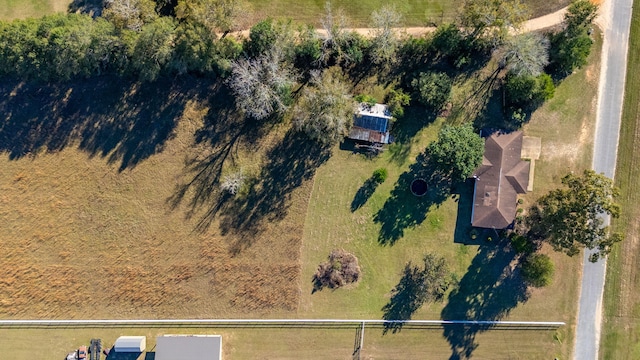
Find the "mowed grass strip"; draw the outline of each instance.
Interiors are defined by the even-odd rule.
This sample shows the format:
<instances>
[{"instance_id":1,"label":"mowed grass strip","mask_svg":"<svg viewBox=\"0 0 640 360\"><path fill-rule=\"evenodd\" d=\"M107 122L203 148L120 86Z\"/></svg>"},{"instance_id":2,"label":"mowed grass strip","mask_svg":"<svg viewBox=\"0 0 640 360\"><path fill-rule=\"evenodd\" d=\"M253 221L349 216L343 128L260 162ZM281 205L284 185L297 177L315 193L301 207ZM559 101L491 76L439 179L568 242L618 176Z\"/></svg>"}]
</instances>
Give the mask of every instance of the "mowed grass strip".
<instances>
[{"instance_id":1,"label":"mowed grass strip","mask_svg":"<svg viewBox=\"0 0 640 360\"><path fill-rule=\"evenodd\" d=\"M604 299L605 320L604 318L601 351L601 359L640 359L640 299L637 294L640 289L640 257L638 253L640 249L640 192L640 122L640 15L635 11L632 16L628 55L626 84L615 179L621 193L617 200L622 206L621 217L612 222L612 229L626 234L624 241L615 247L608 259ZM634 7L640 3L635 0Z\"/></svg>"},{"instance_id":2,"label":"mowed grass strip","mask_svg":"<svg viewBox=\"0 0 640 360\"><path fill-rule=\"evenodd\" d=\"M156 337L168 334L199 334L222 335L223 358L236 360L269 359L350 359L353 352L356 335L356 328L330 330L307 328L300 329L280 328L155 328L151 329L134 327L112 328L99 328L33 329L0 329L0 351L11 355L13 359L30 359L39 354L46 358L60 359L82 345L88 345L91 338L101 338L104 348L111 346L120 335L146 336L147 351L152 351L156 343ZM379 329L365 328L364 345L361 354L363 358L374 358L391 359L424 358L425 354L438 358L447 358L449 354L446 342L442 339L440 330L407 330L393 336L382 336ZM504 359L526 359L537 358L541 352L537 345L550 336L550 331L525 331L529 339L513 339L507 331L495 331L481 334L482 343L488 345L474 353L479 358ZM399 348L398 343L411 345L406 348ZM549 358L552 354L548 351L545 358ZM34 344L34 339L38 339L38 343Z\"/></svg>"}]
</instances>

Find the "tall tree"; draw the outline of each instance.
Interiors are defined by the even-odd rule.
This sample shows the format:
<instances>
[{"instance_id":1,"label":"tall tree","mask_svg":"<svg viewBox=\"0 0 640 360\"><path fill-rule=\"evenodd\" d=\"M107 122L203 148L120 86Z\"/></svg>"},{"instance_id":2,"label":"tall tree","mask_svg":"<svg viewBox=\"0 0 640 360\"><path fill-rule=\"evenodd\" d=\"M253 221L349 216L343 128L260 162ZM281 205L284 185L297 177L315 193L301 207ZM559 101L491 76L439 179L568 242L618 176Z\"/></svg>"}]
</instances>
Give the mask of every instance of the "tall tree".
<instances>
[{"instance_id":1,"label":"tall tree","mask_svg":"<svg viewBox=\"0 0 640 360\"><path fill-rule=\"evenodd\" d=\"M589 35L592 23L597 13L597 6L592 3L588 0L577 0L572 2L565 16L564 21L565 28L561 32L551 35L550 48L550 52L551 68L563 75L570 74L574 69L579 68L585 65L593 43L593 41Z\"/></svg>"},{"instance_id":2,"label":"tall tree","mask_svg":"<svg viewBox=\"0 0 640 360\"><path fill-rule=\"evenodd\" d=\"M502 59L508 71L517 76L537 76L541 74L549 62L549 40L545 37L536 33L526 33L520 35L507 37L505 42L501 49Z\"/></svg>"},{"instance_id":3,"label":"tall tree","mask_svg":"<svg viewBox=\"0 0 640 360\"><path fill-rule=\"evenodd\" d=\"M528 18L529 12L525 4L520 0L466 0L462 10L461 17L462 27L472 30L472 37L487 36L498 44L507 36L510 30L515 29L519 29L524 21Z\"/></svg>"},{"instance_id":4,"label":"tall tree","mask_svg":"<svg viewBox=\"0 0 640 360\"><path fill-rule=\"evenodd\" d=\"M205 26L211 31L223 33L223 37L227 34L232 31L238 30L242 19L246 17L248 5L244 1L238 0L179 0L176 9L176 17L193 22L197 22Z\"/></svg>"},{"instance_id":5,"label":"tall tree","mask_svg":"<svg viewBox=\"0 0 640 360\"><path fill-rule=\"evenodd\" d=\"M293 121L295 128L305 133L312 139L324 145L330 145L336 143L346 135L352 125L356 104L349 92L347 84L337 75L330 71L326 71L321 75L317 72L313 73L309 86L305 87L301 96L294 109L293 116Z\"/></svg>"},{"instance_id":6,"label":"tall tree","mask_svg":"<svg viewBox=\"0 0 640 360\"><path fill-rule=\"evenodd\" d=\"M168 17L162 17L143 27L133 49L131 56L131 62L134 70L138 72L140 79L147 81L152 81L157 78L173 56L176 24L173 19Z\"/></svg>"},{"instance_id":7,"label":"tall tree","mask_svg":"<svg viewBox=\"0 0 640 360\"><path fill-rule=\"evenodd\" d=\"M144 24L151 23L157 18L157 14L155 11L155 3L151 0L105 0L105 10L103 11L102 16L113 23L118 29L126 29L136 31L141 31Z\"/></svg>"},{"instance_id":8,"label":"tall tree","mask_svg":"<svg viewBox=\"0 0 640 360\"><path fill-rule=\"evenodd\" d=\"M384 313L383 320L410 320L414 312L420 308L426 302L439 302L443 300L446 292L453 281L452 275L446 263L445 259L433 254L426 254L422 262L422 267L414 265L410 262L405 265L401 279L391 292L391 298L387 304L382 309ZM402 324L394 323L385 324L385 332L391 330L395 332L401 329Z\"/></svg>"},{"instance_id":9,"label":"tall tree","mask_svg":"<svg viewBox=\"0 0 640 360\"><path fill-rule=\"evenodd\" d=\"M426 150L427 155L437 168L444 176L448 176L452 181L457 182L466 180L481 163L484 150L484 141L474 130L470 122L460 126L454 126L446 125L441 129L437 140L429 144Z\"/></svg>"},{"instance_id":10,"label":"tall tree","mask_svg":"<svg viewBox=\"0 0 640 360\"><path fill-rule=\"evenodd\" d=\"M371 57L374 63L378 64L395 62L396 58L396 53L399 47L400 41L396 33L396 29L401 25L402 17L394 6L387 5L378 10L374 11L371 16L373 30L372 35Z\"/></svg>"},{"instance_id":11,"label":"tall tree","mask_svg":"<svg viewBox=\"0 0 640 360\"><path fill-rule=\"evenodd\" d=\"M611 180L602 174L598 174L591 170L585 170L581 177L570 173L561 180L565 188L556 189L543 196L531 207L524 223L529 229L527 233L532 240L546 240L557 251L561 251L570 256L578 254L582 248L599 250L590 260L594 261L609 253L613 244L622 240L622 235L616 233L610 234L608 228L603 225L602 214L607 214L615 218L619 216L620 208L612 199L619 193Z\"/></svg>"},{"instance_id":12,"label":"tall tree","mask_svg":"<svg viewBox=\"0 0 640 360\"><path fill-rule=\"evenodd\" d=\"M283 60L283 56L276 48L254 59L242 59L232 62L232 69L228 84L235 95L237 105L248 115L256 119L263 119L275 113L280 113L287 109L291 100L291 89L297 77L288 63Z\"/></svg>"}]
</instances>

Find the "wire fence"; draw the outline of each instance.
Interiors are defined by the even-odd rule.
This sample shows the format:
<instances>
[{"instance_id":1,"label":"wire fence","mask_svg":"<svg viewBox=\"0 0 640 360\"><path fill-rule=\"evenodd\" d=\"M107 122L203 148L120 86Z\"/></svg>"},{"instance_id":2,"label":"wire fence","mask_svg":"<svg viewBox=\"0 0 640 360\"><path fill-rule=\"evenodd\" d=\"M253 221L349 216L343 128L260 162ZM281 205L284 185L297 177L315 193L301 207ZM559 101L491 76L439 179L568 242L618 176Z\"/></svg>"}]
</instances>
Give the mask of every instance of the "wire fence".
<instances>
[{"instance_id":1,"label":"wire fence","mask_svg":"<svg viewBox=\"0 0 640 360\"><path fill-rule=\"evenodd\" d=\"M0 328L29 328L108 327L114 328L123 327L156 328L165 327L178 328L182 327L189 328L213 327L220 328L306 328L315 329L341 328L348 329L360 327L365 328L387 328L402 327L402 329L438 329L450 326L455 326L502 330L553 330L565 325L564 322L507 321L450 320L379 320L357 319L116 319L82 320L58 320L34 319L32 320L0 320Z\"/></svg>"}]
</instances>

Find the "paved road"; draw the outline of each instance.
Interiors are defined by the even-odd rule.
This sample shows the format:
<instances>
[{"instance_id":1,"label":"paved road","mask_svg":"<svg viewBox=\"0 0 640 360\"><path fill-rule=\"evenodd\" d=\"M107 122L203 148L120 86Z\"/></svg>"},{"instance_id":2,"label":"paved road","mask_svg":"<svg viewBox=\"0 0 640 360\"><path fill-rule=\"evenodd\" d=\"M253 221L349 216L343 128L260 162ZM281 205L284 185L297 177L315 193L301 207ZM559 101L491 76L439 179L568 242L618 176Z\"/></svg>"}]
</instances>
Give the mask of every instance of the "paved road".
<instances>
[{"instance_id":1,"label":"paved road","mask_svg":"<svg viewBox=\"0 0 640 360\"><path fill-rule=\"evenodd\" d=\"M633 0L609 0L603 5L611 7L602 13L607 17L602 20L605 25L604 34L602 69L600 77L600 83L593 160L592 166L595 171L613 178L615 173L616 160L626 72L628 41ZM594 264L588 261L589 253L585 253L581 290L579 302L578 321L574 354L574 360L597 360L599 347L602 315L602 303L605 277L606 263L604 259ZM605 223L610 223L607 216Z\"/></svg>"}]
</instances>

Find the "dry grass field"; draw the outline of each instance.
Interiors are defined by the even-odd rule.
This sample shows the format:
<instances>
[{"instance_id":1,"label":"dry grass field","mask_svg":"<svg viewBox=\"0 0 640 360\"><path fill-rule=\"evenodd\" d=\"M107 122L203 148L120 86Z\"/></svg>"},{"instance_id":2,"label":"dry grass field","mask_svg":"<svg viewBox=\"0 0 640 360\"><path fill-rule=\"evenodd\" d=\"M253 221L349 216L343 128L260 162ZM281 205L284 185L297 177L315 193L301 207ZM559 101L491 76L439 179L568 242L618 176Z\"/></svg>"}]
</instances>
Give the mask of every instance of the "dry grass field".
<instances>
[{"instance_id":1,"label":"dry grass field","mask_svg":"<svg viewBox=\"0 0 640 360\"><path fill-rule=\"evenodd\" d=\"M0 0L0 19L3 20L32 17L38 17L56 12L66 12L70 3L73 1L69 0Z\"/></svg>"},{"instance_id":2,"label":"dry grass field","mask_svg":"<svg viewBox=\"0 0 640 360\"><path fill-rule=\"evenodd\" d=\"M227 166L243 156L244 171L250 176L255 174L254 163L263 162L255 153L268 154L273 147L283 157L267 159L266 171L288 171L287 154L277 130L257 139L240 129L217 134L222 114L213 110L199 94L214 90L195 86L188 80L181 84L158 83L152 88L100 79L97 83L52 87L4 86L0 110L7 117L0 129L0 146L3 152L0 176L0 229L3 252L0 282L0 316L15 318L223 317L278 314L296 309L299 296L299 250L310 185L304 177L283 186L272 181L268 184L272 188L253 191L252 204L232 200L220 201L213 178L223 172L221 154L227 157ZM260 201L267 201L262 213L241 207L261 206ZM234 222L243 212L250 224ZM226 125L232 126L233 116L228 116ZM290 139L284 139L285 148L291 144Z\"/></svg>"}]
</instances>

